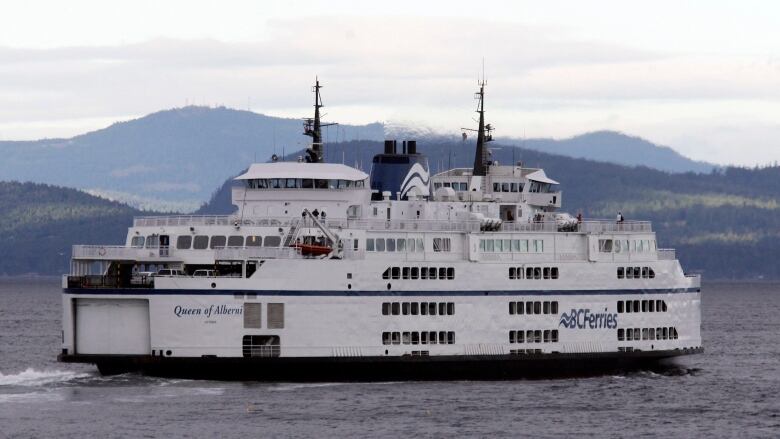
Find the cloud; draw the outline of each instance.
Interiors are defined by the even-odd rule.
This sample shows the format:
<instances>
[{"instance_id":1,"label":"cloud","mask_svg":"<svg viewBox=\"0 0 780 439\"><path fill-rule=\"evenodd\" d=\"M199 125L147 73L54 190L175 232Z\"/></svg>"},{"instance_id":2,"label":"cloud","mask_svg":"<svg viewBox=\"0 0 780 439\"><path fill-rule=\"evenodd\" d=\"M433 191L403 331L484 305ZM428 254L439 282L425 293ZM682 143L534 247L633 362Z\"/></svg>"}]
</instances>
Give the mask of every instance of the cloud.
<instances>
[{"instance_id":1,"label":"cloud","mask_svg":"<svg viewBox=\"0 0 780 439\"><path fill-rule=\"evenodd\" d=\"M324 81L323 94L329 118L345 123L365 123L380 120L411 120L449 132L470 124L473 108L471 99L484 57L488 82L488 114L502 136L560 137L601 129L615 129L662 141L697 157L708 154L694 145L723 145L722 140L713 138L717 121L727 118L735 130L747 133L758 123L772 124L763 119L760 102L776 104L780 96L780 60L770 55L705 53L693 54L633 47L630 41L612 42L584 37L565 27L458 18L433 18L398 16L366 17L346 15L265 20L263 39L229 43L212 39L155 39L126 45L65 47L41 49L0 47L0 138L39 138L55 135L71 135L105 126L101 121L124 118L188 104L219 104L289 117L309 114L312 105L308 87L316 74ZM723 151L720 160L750 160L750 154ZM763 138L754 146L764 162L771 139ZM681 120L689 120L694 128L687 137ZM732 102L741 102L735 114Z\"/></svg>"}]
</instances>

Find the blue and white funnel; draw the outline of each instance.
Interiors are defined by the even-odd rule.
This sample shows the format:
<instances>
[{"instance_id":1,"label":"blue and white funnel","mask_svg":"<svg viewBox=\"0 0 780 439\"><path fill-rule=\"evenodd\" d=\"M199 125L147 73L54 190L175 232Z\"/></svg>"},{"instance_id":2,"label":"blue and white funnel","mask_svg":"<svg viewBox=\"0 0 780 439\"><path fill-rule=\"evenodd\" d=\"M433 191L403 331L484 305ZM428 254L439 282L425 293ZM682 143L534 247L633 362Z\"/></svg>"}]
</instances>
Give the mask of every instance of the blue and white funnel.
<instances>
[{"instance_id":1,"label":"blue and white funnel","mask_svg":"<svg viewBox=\"0 0 780 439\"><path fill-rule=\"evenodd\" d=\"M386 140L384 153L375 155L373 159L370 182L372 190L377 191L372 194L372 199L382 199L383 192L388 191L391 199L406 199L410 195L410 191L418 196L430 197L430 177L427 157L416 152L416 141L404 141L402 152L396 154L396 140Z\"/></svg>"}]
</instances>

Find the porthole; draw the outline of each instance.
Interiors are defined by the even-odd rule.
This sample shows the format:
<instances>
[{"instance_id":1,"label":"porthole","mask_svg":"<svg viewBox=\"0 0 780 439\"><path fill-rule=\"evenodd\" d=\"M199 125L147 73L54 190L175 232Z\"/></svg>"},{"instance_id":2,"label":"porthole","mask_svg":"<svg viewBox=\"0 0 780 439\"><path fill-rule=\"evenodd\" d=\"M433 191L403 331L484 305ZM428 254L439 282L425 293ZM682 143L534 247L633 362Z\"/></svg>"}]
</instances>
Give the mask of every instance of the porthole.
<instances>
[{"instance_id":1,"label":"porthole","mask_svg":"<svg viewBox=\"0 0 780 439\"><path fill-rule=\"evenodd\" d=\"M214 288L216 288L216 283L211 283L211 287Z\"/></svg>"},{"instance_id":2,"label":"porthole","mask_svg":"<svg viewBox=\"0 0 780 439\"><path fill-rule=\"evenodd\" d=\"M351 284L348 284L348 289L350 289L351 291L352 287Z\"/></svg>"},{"instance_id":3,"label":"porthole","mask_svg":"<svg viewBox=\"0 0 780 439\"><path fill-rule=\"evenodd\" d=\"M391 289L391 285L389 282L387 285L387 290L390 290Z\"/></svg>"}]
</instances>

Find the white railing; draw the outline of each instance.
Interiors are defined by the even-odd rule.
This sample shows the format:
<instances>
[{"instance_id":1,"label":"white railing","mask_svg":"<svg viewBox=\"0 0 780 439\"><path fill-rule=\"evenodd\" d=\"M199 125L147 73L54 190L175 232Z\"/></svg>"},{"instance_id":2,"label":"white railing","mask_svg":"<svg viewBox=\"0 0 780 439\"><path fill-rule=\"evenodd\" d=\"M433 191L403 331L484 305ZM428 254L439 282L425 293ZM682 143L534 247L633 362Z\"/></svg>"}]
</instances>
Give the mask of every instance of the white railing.
<instances>
[{"instance_id":1,"label":"white railing","mask_svg":"<svg viewBox=\"0 0 780 439\"><path fill-rule=\"evenodd\" d=\"M610 220L591 219L582 221L579 225L578 230L584 232L652 232L652 225L650 221L628 221L618 222L614 220L610 221Z\"/></svg>"},{"instance_id":2,"label":"white railing","mask_svg":"<svg viewBox=\"0 0 780 439\"><path fill-rule=\"evenodd\" d=\"M509 232L553 232L557 231L557 224L553 221L546 221L542 222L533 222L529 223L525 222L503 222L501 225L500 231Z\"/></svg>"},{"instance_id":3,"label":"white railing","mask_svg":"<svg viewBox=\"0 0 780 439\"><path fill-rule=\"evenodd\" d=\"M74 245L72 248L72 256L74 259L115 260L136 260L144 258L170 258L174 250L170 248L144 248L109 245Z\"/></svg>"},{"instance_id":4,"label":"white railing","mask_svg":"<svg viewBox=\"0 0 780 439\"><path fill-rule=\"evenodd\" d=\"M675 260L676 258L676 250L674 249L659 249L661 248L657 249L657 256L658 260Z\"/></svg>"},{"instance_id":5,"label":"white railing","mask_svg":"<svg viewBox=\"0 0 780 439\"><path fill-rule=\"evenodd\" d=\"M298 259L303 258L296 248L286 247L227 247L215 249L214 256L215 260L242 260L250 258L259 259Z\"/></svg>"},{"instance_id":6,"label":"white railing","mask_svg":"<svg viewBox=\"0 0 780 439\"><path fill-rule=\"evenodd\" d=\"M331 229L349 229L411 231L442 231L475 232L480 230L480 220L412 220L354 219L328 219L319 221ZM268 217L260 218L252 217L242 218L237 216L219 215L200 216L192 215L178 215L180 216L134 217L134 226L142 227L228 225L239 226L262 226L287 227L302 219L297 217ZM652 232L651 221L632 221L616 222L615 220L587 219L566 231L599 233L604 232ZM546 220L538 222L502 222L499 231L520 232L557 232L560 226L554 221ZM314 227L305 221L300 227Z\"/></svg>"}]
</instances>

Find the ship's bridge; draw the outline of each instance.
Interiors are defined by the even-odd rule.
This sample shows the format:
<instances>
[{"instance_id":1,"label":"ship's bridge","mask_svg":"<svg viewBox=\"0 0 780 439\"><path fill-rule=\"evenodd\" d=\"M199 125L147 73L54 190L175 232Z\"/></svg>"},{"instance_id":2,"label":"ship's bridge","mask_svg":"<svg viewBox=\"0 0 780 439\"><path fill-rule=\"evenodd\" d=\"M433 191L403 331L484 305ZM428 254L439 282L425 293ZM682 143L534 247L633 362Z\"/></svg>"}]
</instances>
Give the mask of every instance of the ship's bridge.
<instances>
[{"instance_id":1,"label":"ship's bridge","mask_svg":"<svg viewBox=\"0 0 780 439\"><path fill-rule=\"evenodd\" d=\"M343 164L327 163L275 162L269 163L252 164L246 172L235 179L246 183L243 187L234 187L232 191L233 204L247 215L279 217L300 215L303 208L312 210L326 211L331 218L347 217L347 210L352 206L361 206L368 203L370 192L367 182L368 174Z\"/></svg>"},{"instance_id":2,"label":"ship's bridge","mask_svg":"<svg viewBox=\"0 0 780 439\"><path fill-rule=\"evenodd\" d=\"M542 168L524 168L520 166L505 166L491 165L487 175L483 177L474 177L472 168L458 168L439 173L431 178L436 199L440 201L444 198L453 196L462 201L494 201L520 203L526 203L533 206L548 208L559 208L561 204L561 192L557 190L558 182L548 177ZM444 190L438 191L442 188L451 188L452 191Z\"/></svg>"}]
</instances>

